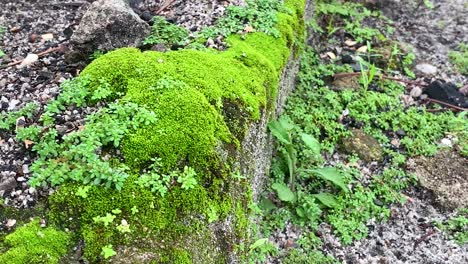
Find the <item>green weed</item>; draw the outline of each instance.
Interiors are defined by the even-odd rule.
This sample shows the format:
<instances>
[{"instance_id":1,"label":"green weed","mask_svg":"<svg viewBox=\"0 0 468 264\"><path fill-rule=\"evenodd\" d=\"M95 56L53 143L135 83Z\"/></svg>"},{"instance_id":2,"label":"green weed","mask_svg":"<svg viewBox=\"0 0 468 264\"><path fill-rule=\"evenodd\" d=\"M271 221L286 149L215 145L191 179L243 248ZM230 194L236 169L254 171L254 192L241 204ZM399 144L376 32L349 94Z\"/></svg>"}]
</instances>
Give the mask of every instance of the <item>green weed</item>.
<instances>
[{"instance_id":1,"label":"green weed","mask_svg":"<svg viewBox=\"0 0 468 264\"><path fill-rule=\"evenodd\" d=\"M189 34L188 30L170 23L166 21L164 17L157 16L153 17L153 24L150 36L149 36L144 40L143 44L148 45L155 45L159 44L164 46L167 48L180 48L186 46L190 42L189 38Z\"/></svg>"},{"instance_id":2,"label":"green weed","mask_svg":"<svg viewBox=\"0 0 468 264\"><path fill-rule=\"evenodd\" d=\"M468 243L468 208L463 208L459 210L457 215L443 222L435 222L436 226L447 234L450 238L454 240L460 245L464 245Z\"/></svg>"},{"instance_id":3,"label":"green weed","mask_svg":"<svg viewBox=\"0 0 468 264\"><path fill-rule=\"evenodd\" d=\"M361 5L361 4L349 2L339 2L333 1L329 3L321 2L318 3L315 11L317 20L324 19L328 19L327 27L328 35L332 35L340 29L344 30L348 33L352 35L357 42L362 42L368 40L372 40L373 38L383 35L376 29L363 26L364 20L371 17L380 17L381 15L377 12L373 12Z\"/></svg>"},{"instance_id":4,"label":"green weed","mask_svg":"<svg viewBox=\"0 0 468 264\"><path fill-rule=\"evenodd\" d=\"M454 64L457 69L461 74L468 75L468 44L463 43L458 46L458 51L453 51L449 52L449 58L452 64Z\"/></svg>"}]
</instances>

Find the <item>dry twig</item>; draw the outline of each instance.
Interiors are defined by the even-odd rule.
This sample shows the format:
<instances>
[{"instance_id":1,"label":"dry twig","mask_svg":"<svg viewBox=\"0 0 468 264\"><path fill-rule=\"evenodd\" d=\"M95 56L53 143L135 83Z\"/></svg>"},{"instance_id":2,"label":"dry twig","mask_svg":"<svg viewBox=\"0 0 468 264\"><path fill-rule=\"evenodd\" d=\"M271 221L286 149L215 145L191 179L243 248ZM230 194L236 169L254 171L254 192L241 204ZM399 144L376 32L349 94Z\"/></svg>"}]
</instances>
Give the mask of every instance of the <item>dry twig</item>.
<instances>
[{"instance_id":1,"label":"dry twig","mask_svg":"<svg viewBox=\"0 0 468 264\"><path fill-rule=\"evenodd\" d=\"M429 103L431 102L443 105L450 108L454 110L461 111L468 111L468 109L457 106L450 104L449 103L434 99L430 98L427 99Z\"/></svg>"},{"instance_id":2,"label":"dry twig","mask_svg":"<svg viewBox=\"0 0 468 264\"><path fill-rule=\"evenodd\" d=\"M61 45L58 45L60 46L54 48L50 48L45 51L38 53L37 55L40 57L47 55L47 54L59 51L61 51L65 48ZM24 60L24 59L22 60L16 60L6 65L2 66L0 66L0 69L4 69L17 65L21 64Z\"/></svg>"},{"instance_id":3,"label":"dry twig","mask_svg":"<svg viewBox=\"0 0 468 264\"><path fill-rule=\"evenodd\" d=\"M156 11L155 14L158 15L164 11L166 9L172 5L177 1L175 0L170 0L167 2Z\"/></svg>"}]
</instances>

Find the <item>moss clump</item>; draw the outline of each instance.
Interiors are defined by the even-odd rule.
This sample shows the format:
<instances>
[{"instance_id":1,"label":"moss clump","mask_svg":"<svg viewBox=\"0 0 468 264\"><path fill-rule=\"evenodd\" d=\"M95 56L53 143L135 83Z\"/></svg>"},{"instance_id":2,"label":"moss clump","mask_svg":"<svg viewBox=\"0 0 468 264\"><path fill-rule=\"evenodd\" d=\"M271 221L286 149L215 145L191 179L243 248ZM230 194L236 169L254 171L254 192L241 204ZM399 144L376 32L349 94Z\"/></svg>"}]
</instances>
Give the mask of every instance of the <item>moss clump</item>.
<instances>
[{"instance_id":1,"label":"moss clump","mask_svg":"<svg viewBox=\"0 0 468 264\"><path fill-rule=\"evenodd\" d=\"M245 36L233 35L227 38L229 49L223 52L211 51L182 50L163 53L152 51L143 52L133 48L118 49L95 60L82 73L96 89L100 83L109 83L112 91L122 97L121 101L131 101L154 111L158 119L155 125L143 127L126 136L122 149L126 164L133 169L135 175L128 178L121 191L96 187L91 187L84 198L76 194L80 186L73 185L63 186L50 198L51 220L77 231L78 237L85 240L85 257L94 262L104 261L99 255L103 246L111 244L117 247L134 247L153 253L155 261L177 263L224 263L234 247L233 242L244 240L244 233L248 232L248 213L247 202L250 196L236 189L236 184L229 177L232 164L229 157L222 156L214 150L223 143L237 148L249 123L260 118L262 113L269 114L274 107L280 74L290 56L293 43L302 33L304 0L285 2L288 12L278 15L280 38L257 32ZM172 186L163 198L135 184L139 172L155 157L161 158L163 169L168 171L189 165L197 170L198 184L195 189L187 190ZM229 232L215 232L213 226L226 221L227 216L236 229ZM226 116L226 107L240 110L242 122L234 115ZM92 219L111 215L111 222L107 226ZM121 232L117 227L124 220L129 224L130 232Z\"/></svg>"},{"instance_id":2,"label":"moss clump","mask_svg":"<svg viewBox=\"0 0 468 264\"><path fill-rule=\"evenodd\" d=\"M141 240L139 246L148 248L147 241L166 241L160 243L169 243L174 244L183 243L181 236L202 232L206 232L207 219L210 208L214 208L220 219L224 218L231 209L230 200L224 200L213 191L209 194L207 190L200 186L192 190L187 191L174 186L164 197L156 196L148 190L143 189L133 182L135 177L129 179L127 183L121 191L96 187L92 187L88 190L86 198L76 195L79 186L72 185L64 186L54 195L50 198L51 210L51 221L63 224L79 232L79 236L84 238L86 245L85 256L90 260L96 260L96 256L100 254L102 247L108 244L117 245L131 245ZM107 213L116 216L108 226L97 222L93 218L106 215ZM123 233L116 228L124 219L129 225L131 232ZM151 245L153 251L158 251L158 243ZM118 209L118 215L112 212Z\"/></svg>"},{"instance_id":3,"label":"moss clump","mask_svg":"<svg viewBox=\"0 0 468 264\"><path fill-rule=\"evenodd\" d=\"M284 14L279 17L281 37L277 38L261 33L250 34L242 38L236 34L226 39L230 47L226 52L185 50L163 53L151 51L144 52L131 48L120 49L102 56L91 64L82 72L82 76L87 76L97 85L103 81L110 83L115 92L125 93L124 99L146 106L158 113L161 119L159 125L138 130L135 134L128 137L123 149L128 165L137 168L149 161L151 157L160 156L169 168L177 162L184 160L195 161L193 165L207 165L201 161L211 157L212 151L218 142L230 142L229 132L222 115L222 107L225 101L238 105L249 113L252 120L259 119L261 109L271 108L276 95L280 72L289 57L294 35L297 18ZM183 87L160 87L167 80L175 80L184 83Z\"/></svg>"},{"instance_id":4,"label":"moss clump","mask_svg":"<svg viewBox=\"0 0 468 264\"><path fill-rule=\"evenodd\" d=\"M210 167L209 161L216 160L214 150L220 140L230 142L228 129L224 123L221 116L199 91L189 87L181 88L176 87L159 93L147 91L136 94L132 93L133 99L139 103L148 102L154 110L158 120L156 124L137 131L125 141L123 149L128 163L132 165L140 164L147 161L156 156L162 157L166 169L175 167L179 161L187 162L198 167Z\"/></svg>"},{"instance_id":5,"label":"moss clump","mask_svg":"<svg viewBox=\"0 0 468 264\"><path fill-rule=\"evenodd\" d=\"M190 255L187 251L179 249L174 249L173 251L168 254L162 257L160 262L158 263L168 263L187 264L191 264L193 263L190 257Z\"/></svg>"},{"instance_id":6,"label":"moss clump","mask_svg":"<svg viewBox=\"0 0 468 264\"><path fill-rule=\"evenodd\" d=\"M68 245L70 241L70 237L67 233L57 230L51 227L41 228L39 223L39 219L35 219L29 223L19 228L14 232L6 236L4 240L5 244L11 247L8 251L0 254L0 263L9 264L40 263L54 264L59 262L60 257L66 254Z\"/></svg>"}]
</instances>

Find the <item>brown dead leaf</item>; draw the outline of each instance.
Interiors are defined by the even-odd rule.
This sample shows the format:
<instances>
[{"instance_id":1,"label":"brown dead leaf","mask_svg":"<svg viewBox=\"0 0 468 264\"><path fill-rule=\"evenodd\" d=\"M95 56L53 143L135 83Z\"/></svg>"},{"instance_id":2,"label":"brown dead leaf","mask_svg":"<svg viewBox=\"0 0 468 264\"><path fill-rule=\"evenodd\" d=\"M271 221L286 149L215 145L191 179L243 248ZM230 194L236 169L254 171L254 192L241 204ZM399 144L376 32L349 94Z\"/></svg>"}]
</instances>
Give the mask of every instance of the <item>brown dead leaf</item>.
<instances>
[{"instance_id":1,"label":"brown dead leaf","mask_svg":"<svg viewBox=\"0 0 468 264\"><path fill-rule=\"evenodd\" d=\"M34 142L30 140L25 140L24 143L26 149L30 149L31 146L34 145Z\"/></svg>"},{"instance_id":2,"label":"brown dead leaf","mask_svg":"<svg viewBox=\"0 0 468 264\"><path fill-rule=\"evenodd\" d=\"M367 53L367 46L363 46L359 48L358 47L357 52L363 53Z\"/></svg>"},{"instance_id":3,"label":"brown dead leaf","mask_svg":"<svg viewBox=\"0 0 468 264\"><path fill-rule=\"evenodd\" d=\"M327 54L326 52L327 56L333 60L336 59L336 55L332 52L327 52Z\"/></svg>"},{"instance_id":4,"label":"brown dead leaf","mask_svg":"<svg viewBox=\"0 0 468 264\"><path fill-rule=\"evenodd\" d=\"M350 46L354 46L358 43L356 41L350 40L346 40L345 43L346 45L352 47Z\"/></svg>"},{"instance_id":5,"label":"brown dead leaf","mask_svg":"<svg viewBox=\"0 0 468 264\"><path fill-rule=\"evenodd\" d=\"M395 147L399 148L400 146L400 141L397 139L392 139L391 142L391 144Z\"/></svg>"}]
</instances>

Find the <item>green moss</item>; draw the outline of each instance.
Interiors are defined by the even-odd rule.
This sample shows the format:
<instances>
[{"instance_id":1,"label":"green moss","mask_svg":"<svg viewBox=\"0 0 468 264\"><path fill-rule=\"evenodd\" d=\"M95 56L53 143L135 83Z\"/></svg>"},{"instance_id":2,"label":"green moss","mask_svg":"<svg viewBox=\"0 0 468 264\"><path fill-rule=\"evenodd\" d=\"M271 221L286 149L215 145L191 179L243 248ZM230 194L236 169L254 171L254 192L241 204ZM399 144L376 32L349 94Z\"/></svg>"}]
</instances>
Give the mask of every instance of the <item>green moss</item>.
<instances>
[{"instance_id":1,"label":"green moss","mask_svg":"<svg viewBox=\"0 0 468 264\"><path fill-rule=\"evenodd\" d=\"M158 263L168 263L187 264L191 264L193 263L190 257L190 255L187 251L179 249L173 249L169 254L162 257L160 262Z\"/></svg>"},{"instance_id":2,"label":"green moss","mask_svg":"<svg viewBox=\"0 0 468 264\"><path fill-rule=\"evenodd\" d=\"M57 193L50 198L51 221L62 224L79 232L79 237L83 237L86 243L85 256L91 260L99 256L102 247L108 244L119 245L131 244L138 240L146 238L157 239L180 244L183 236L194 233L202 232L207 224L207 218L210 206L216 209L219 218L223 220L231 209L230 200L223 200L212 191L209 195L207 190L200 186L193 190L187 191L175 187L164 197L157 196L133 183L131 178L120 192L110 189L93 187L88 190L88 198L84 199L76 194L79 187L72 185L62 187ZM92 221L94 217L103 216L118 208L122 212L117 215L112 224L106 227L102 224ZM124 219L130 224L131 233L121 233L115 228ZM145 246L143 241L141 246Z\"/></svg>"},{"instance_id":3,"label":"green moss","mask_svg":"<svg viewBox=\"0 0 468 264\"><path fill-rule=\"evenodd\" d=\"M229 49L223 52L213 51L180 50L163 53L152 51L142 52L134 48L125 48L110 52L92 62L81 74L91 79L91 86L98 87L100 83L107 82L122 101L129 101L146 106L156 113L158 120L155 125L145 127L127 135L122 148L126 164L132 168L135 175L129 178L120 192L110 189L92 187L88 190L86 199L76 195L79 186L73 185L63 186L50 198L51 220L76 231L77 237L85 240L85 257L93 262L104 261L99 255L103 246L111 244L117 247L135 247L156 254L155 261L175 263L225 263L228 252L234 248L230 243L244 239L248 228L248 203L250 195L230 180L231 157L222 157L215 149L220 145L237 147L249 123L260 118L263 113L269 114L274 107L280 75L291 53L291 49L303 25L302 16L304 1L287 1L288 13L280 14L278 28L281 34L278 38L262 33L255 33L244 36L233 35L227 38ZM196 169L199 176L197 188L187 191L173 186L164 197L152 193L134 183L138 173L154 156L162 159L163 169L168 170L187 165ZM210 226L226 220L231 215L236 228L234 233L216 234ZM116 209L122 210L109 226L94 222L92 218L112 213ZM115 228L124 220L130 225L131 233L122 233ZM221 253L214 239L225 236L226 243ZM238 117L233 109L238 109Z\"/></svg>"},{"instance_id":4,"label":"green moss","mask_svg":"<svg viewBox=\"0 0 468 264\"><path fill-rule=\"evenodd\" d=\"M50 227L44 228L40 228L39 219L36 219L31 222L19 228L5 237L4 242L7 246L12 247L4 253L0 253L0 263L9 264L40 263L58 263L61 256L63 256L67 251L67 249L70 239L68 234Z\"/></svg>"},{"instance_id":5,"label":"green moss","mask_svg":"<svg viewBox=\"0 0 468 264\"><path fill-rule=\"evenodd\" d=\"M230 48L226 52L186 50L163 53L151 51L144 52L131 48L120 49L109 53L94 61L81 74L89 76L96 85L104 80L110 83L115 92L124 93L124 99L148 106L160 115L160 122L158 126L141 129L127 139L123 149L130 167L136 168L148 162L151 157L160 156L169 168L181 161L187 161L193 165L206 166L212 157L214 148L218 142L232 142L229 132L239 134L235 127L224 122L221 109L226 101L247 110L252 120L258 119L262 109L272 109L274 100L276 98L279 76L290 55L290 49L303 23L301 1L288 1L287 5L291 14L280 13L278 27L281 37L277 38L263 33L253 33L243 37L236 35L228 37L227 42ZM185 83L188 88L165 91L158 88L160 81L167 79L175 80Z\"/></svg>"},{"instance_id":6,"label":"green moss","mask_svg":"<svg viewBox=\"0 0 468 264\"><path fill-rule=\"evenodd\" d=\"M219 139L229 143L229 132L220 115L201 93L195 89L191 88L184 88L182 89L172 89L168 91L163 91L159 94L148 92L135 94L129 92L128 94L133 100L144 104L146 100L151 104L157 104L157 106L150 106L155 111L158 121L155 125L139 130L125 141L123 149L128 165L139 164L147 161L156 156L161 157L164 162L166 169L175 167L178 161L186 161L194 166L203 167L208 167L210 164L206 161L212 161L216 157L214 151Z\"/></svg>"}]
</instances>

